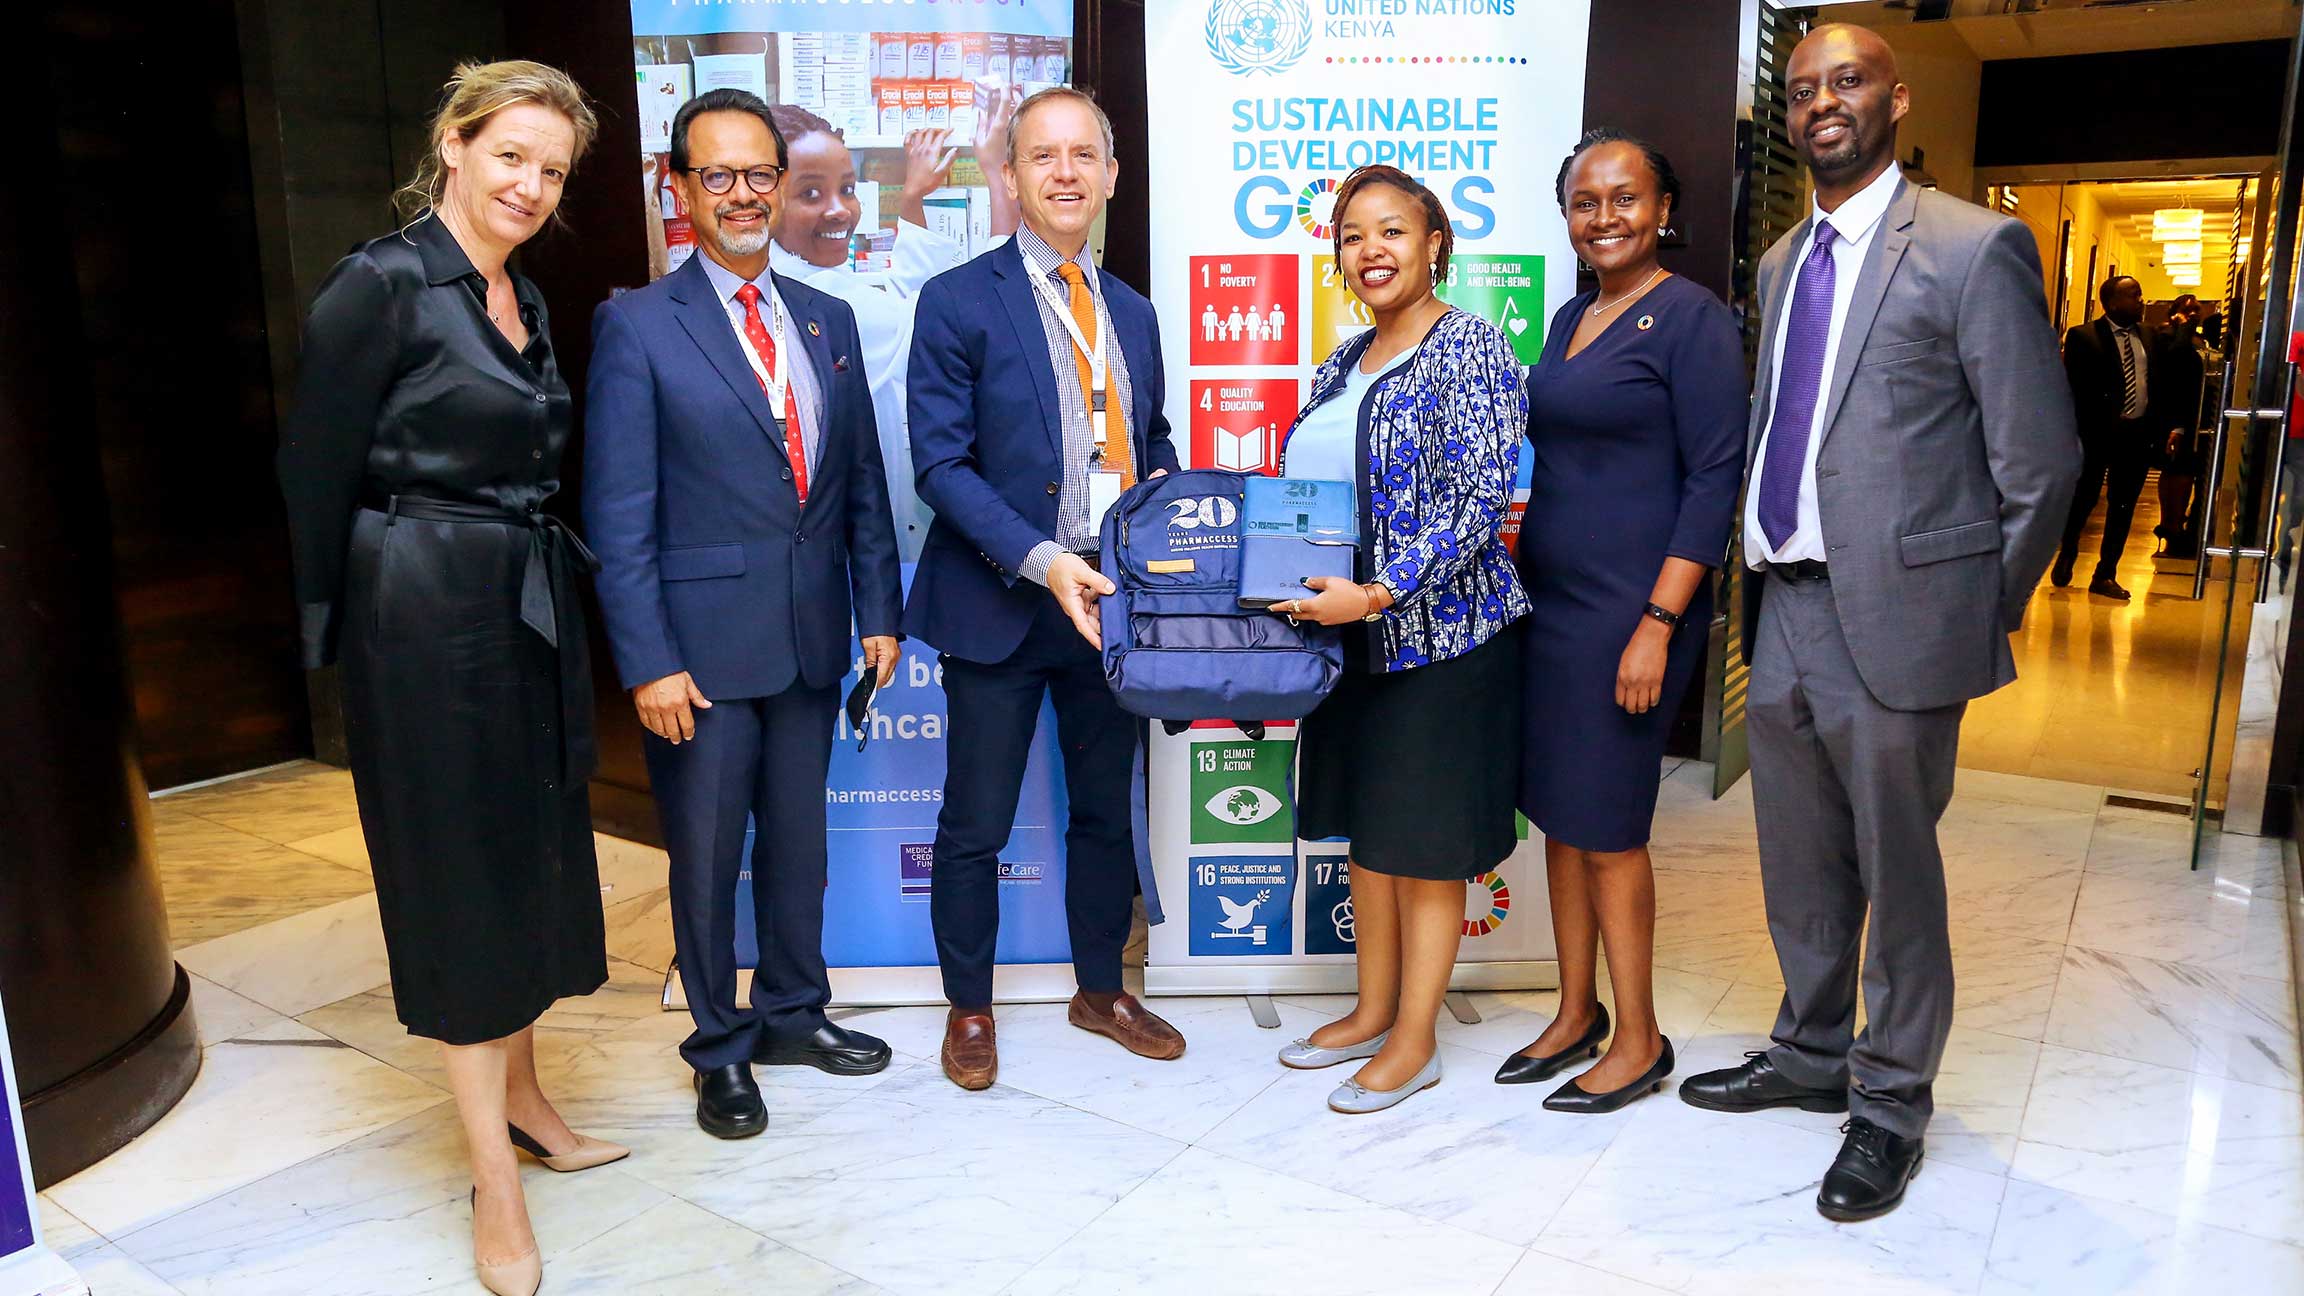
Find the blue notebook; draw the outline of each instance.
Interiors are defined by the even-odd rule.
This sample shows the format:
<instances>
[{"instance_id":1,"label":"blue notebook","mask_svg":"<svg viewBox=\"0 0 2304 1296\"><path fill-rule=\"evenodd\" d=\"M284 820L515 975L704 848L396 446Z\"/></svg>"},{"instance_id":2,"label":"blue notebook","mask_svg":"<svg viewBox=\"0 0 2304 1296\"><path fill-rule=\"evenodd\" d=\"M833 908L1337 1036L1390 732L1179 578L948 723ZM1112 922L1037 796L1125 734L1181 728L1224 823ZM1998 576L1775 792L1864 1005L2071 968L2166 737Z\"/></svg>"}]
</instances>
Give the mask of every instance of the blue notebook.
<instances>
[{"instance_id":1,"label":"blue notebook","mask_svg":"<svg viewBox=\"0 0 2304 1296\"><path fill-rule=\"evenodd\" d=\"M1246 479L1242 521L1239 605L1260 610L1282 601L1313 596L1314 592L1302 582L1308 577L1327 576L1351 580L1359 537L1356 504L1350 482L1252 476Z\"/></svg>"}]
</instances>

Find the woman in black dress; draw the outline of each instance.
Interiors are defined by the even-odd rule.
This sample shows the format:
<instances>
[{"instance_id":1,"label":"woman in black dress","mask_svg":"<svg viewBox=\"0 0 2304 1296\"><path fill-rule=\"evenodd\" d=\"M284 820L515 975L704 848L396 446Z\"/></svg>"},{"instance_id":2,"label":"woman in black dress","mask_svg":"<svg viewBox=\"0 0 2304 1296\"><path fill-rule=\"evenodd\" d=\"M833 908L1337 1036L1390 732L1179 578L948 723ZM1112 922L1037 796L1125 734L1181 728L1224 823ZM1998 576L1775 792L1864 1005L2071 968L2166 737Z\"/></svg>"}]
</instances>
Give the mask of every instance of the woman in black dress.
<instances>
[{"instance_id":1,"label":"woman in black dress","mask_svg":"<svg viewBox=\"0 0 2304 1296\"><path fill-rule=\"evenodd\" d=\"M621 1158L626 1149L571 1132L538 1087L531 1026L559 997L588 994L606 980L602 915L586 788L592 762L590 687L577 583L590 554L540 506L553 494L572 421L569 392L554 362L543 300L506 258L553 216L566 177L597 131L581 92L564 73L532 62L460 66L431 129L434 149L410 191L421 212L408 226L353 250L324 281L306 324L295 402L278 460L294 542L308 668L341 659L347 747L376 886L398 1016L413 1034L439 1040L473 1162L475 1261L489 1290L525 1296L540 1283L540 1263L521 1191L515 1145L563 1171Z\"/></svg>"},{"instance_id":2,"label":"woman in black dress","mask_svg":"<svg viewBox=\"0 0 2304 1296\"><path fill-rule=\"evenodd\" d=\"M1669 163L1655 150L1611 131L1588 133L1563 165L1558 190L1574 250L1598 274L1599 290L1572 298L1554 319L1543 354L1528 376L1532 484L1517 556L1533 610L1527 643L1521 809L1545 836L1550 899L1561 971L1561 1009L1544 1033L1498 1071L1500 1084L1540 1081L1597 1052L1612 1026L1596 995L1596 939L1604 939L1617 1013L1607 1057L1544 1101L1556 1111L1610 1111L1660 1087L1674 1061L1655 1019L1651 977L1655 895L1648 844L1667 732L1704 647L1711 613L1709 574L1724 558L1739 481L1748 408L1741 344L1732 315L1709 291L1661 270L1656 249L1679 188Z\"/></svg>"}]
</instances>

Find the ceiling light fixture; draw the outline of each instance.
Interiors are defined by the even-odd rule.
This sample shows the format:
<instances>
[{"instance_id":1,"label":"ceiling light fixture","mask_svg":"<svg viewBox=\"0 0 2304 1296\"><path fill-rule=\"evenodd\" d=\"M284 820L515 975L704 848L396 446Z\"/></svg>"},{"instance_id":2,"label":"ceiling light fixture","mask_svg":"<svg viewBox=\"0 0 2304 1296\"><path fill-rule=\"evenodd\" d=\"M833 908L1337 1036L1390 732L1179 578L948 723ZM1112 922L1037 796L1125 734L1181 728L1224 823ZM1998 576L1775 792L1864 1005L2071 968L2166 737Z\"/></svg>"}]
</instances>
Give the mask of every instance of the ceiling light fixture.
<instances>
[{"instance_id":1,"label":"ceiling light fixture","mask_svg":"<svg viewBox=\"0 0 2304 1296\"><path fill-rule=\"evenodd\" d=\"M2180 207L2153 211L2153 239L2160 242L2179 241L2198 241L2202 235L2204 211L2198 208Z\"/></svg>"}]
</instances>

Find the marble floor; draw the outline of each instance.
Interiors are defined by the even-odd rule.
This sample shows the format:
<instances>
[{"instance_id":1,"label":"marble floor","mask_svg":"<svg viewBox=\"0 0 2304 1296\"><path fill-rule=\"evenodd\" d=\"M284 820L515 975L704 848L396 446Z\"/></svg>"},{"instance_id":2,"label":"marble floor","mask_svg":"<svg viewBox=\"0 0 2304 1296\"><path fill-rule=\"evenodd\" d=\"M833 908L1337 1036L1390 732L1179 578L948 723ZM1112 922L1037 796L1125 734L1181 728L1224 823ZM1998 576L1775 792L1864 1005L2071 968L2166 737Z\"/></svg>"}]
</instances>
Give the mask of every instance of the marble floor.
<instances>
[{"instance_id":1,"label":"marble floor","mask_svg":"<svg viewBox=\"0 0 2304 1296\"><path fill-rule=\"evenodd\" d=\"M2304 1102L2289 934L2294 867L2273 842L2223 837L2202 872L2186 872L2184 820L2105 805L2101 787L1966 770L1943 829L1960 985L1927 1162L1902 1210L1868 1225L1832 1226L1809 1203L1838 1140L1832 1115L1702 1113L1666 1094L1600 1119L1544 1113L1540 1088L1498 1089L1488 1074L1555 1010L1553 994L1474 994L1481 1021L1445 1025L1445 1082L1388 1113L1348 1119L1321 1105L1335 1074L1284 1072L1271 1053L1347 1003L1327 996L1280 1000L1281 1030L1259 1030L1239 998L1161 1001L1192 1042L1181 1061L1146 1063L1065 1025L1056 1004L1002 1010L1002 1084L965 1095L936 1070L940 1009L879 1009L848 1017L899 1050L890 1070L862 1080L764 1068L771 1127L760 1139L723 1144L697 1132L676 1044L686 1024L656 1006L665 935L660 854L604 839L603 878L615 949L611 985L544 1018L538 1040L547 1083L575 1125L634 1146L628 1162L570 1177L526 1169L550 1293L1101 1293L1575 1296L1640 1293L2289 1293L2304 1291ZM104 1296L474 1292L459 1138L433 1053L394 1024L348 791L339 773L302 765L155 801L156 832L207 1049L204 1070L186 1101L128 1148L41 1196L48 1237ZM1763 1044L1780 990L1762 915L1747 792L1710 801L1708 767L1669 768L1658 821L1660 1006L1686 1076Z\"/></svg>"},{"instance_id":2,"label":"marble floor","mask_svg":"<svg viewBox=\"0 0 2304 1296\"><path fill-rule=\"evenodd\" d=\"M2223 638L2224 590L2217 582L2202 601L2191 598L2196 564L2155 556L2160 515L2156 473L2146 483L2115 578L2133 597L2125 603L2087 593L2104 531L2102 504L2084 531L2073 585L2059 589L2044 578L2029 603L2024 629L2011 639L2018 675L2016 684L1971 704L1963 726L1960 762L1963 767L2097 785L2189 801L2203 753L2218 662L2230 650L2236 668L2246 637L2245 613L2229 650ZM2240 672L2234 668L2226 682L2225 732L2219 743L2228 750L2232 709L2239 695Z\"/></svg>"}]
</instances>

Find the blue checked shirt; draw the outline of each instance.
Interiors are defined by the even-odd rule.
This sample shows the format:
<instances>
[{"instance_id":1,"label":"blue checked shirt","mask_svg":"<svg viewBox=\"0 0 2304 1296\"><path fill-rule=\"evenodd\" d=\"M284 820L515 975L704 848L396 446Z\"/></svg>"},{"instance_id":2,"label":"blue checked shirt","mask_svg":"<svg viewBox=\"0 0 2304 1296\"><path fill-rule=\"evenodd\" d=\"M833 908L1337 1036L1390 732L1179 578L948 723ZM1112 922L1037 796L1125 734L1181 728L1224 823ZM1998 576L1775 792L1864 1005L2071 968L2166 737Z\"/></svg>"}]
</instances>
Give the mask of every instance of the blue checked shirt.
<instances>
[{"instance_id":1,"label":"blue checked shirt","mask_svg":"<svg viewBox=\"0 0 2304 1296\"><path fill-rule=\"evenodd\" d=\"M1068 302L1069 287L1057 274L1066 258L1025 225L1014 236L1029 270L1037 278L1053 284L1055 293L1036 287L1034 294L1047 344L1061 412L1063 452L1056 537L1035 546L1018 567L1020 576L1046 586L1049 565L1062 553L1091 554L1098 549L1099 538L1091 527L1087 473L1096 443L1072 339L1057 302ZM1129 414L1109 418L1109 433L1134 435L1131 383L1124 354L1116 341L1107 341L1110 370L1107 410ZM1094 299L1099 341L1114 339L1110 318L1090 255L1085 246L1075 260ZM1138 463L1139 477L1148 470Z\"/></svg>"}]
</instances>

